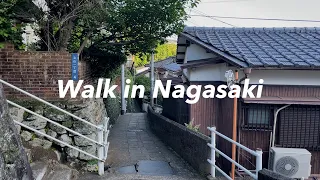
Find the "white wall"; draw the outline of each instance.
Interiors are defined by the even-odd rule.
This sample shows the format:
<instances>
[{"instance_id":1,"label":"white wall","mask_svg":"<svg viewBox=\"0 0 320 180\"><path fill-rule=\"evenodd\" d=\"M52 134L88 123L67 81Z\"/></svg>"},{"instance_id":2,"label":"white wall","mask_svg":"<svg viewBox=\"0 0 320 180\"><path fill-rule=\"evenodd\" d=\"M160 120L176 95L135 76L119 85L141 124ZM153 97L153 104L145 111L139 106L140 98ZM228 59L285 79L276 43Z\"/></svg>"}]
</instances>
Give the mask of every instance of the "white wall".
<instances>
[{"instance_id":1,"label":"white wall","mask_svg":"<svg viewBox=\"0 0 320 180\"><path fill-rule=\"evenodd\" d=\"M252 70L252 73L249 75L250 83L254 83L257 84L259 80L260 79L264 79L264 84L283 85L315 85L320 86L320 70ZM239 76L243 77L242 72Z\"/></svg>"},{"instance_id":2,"label":"white wall","mask_svg":"<svg viewBox=\"0 0 320 180\"><path fill-rule=\"evenodd\" d=\"M198 45L194 44L190 44L190 45L187 49L185 57L185 60L190 61L200 60L203 59L212 58L216 57L215 55L211 53L207 53L205 49Z\"/></svg>"},{"instance_id":3,"label":"white wall","mask_svg":"<svg viewBox=\"0 0 320 180\"><path fill-rule=\"evenodd\" d=\"M227 67L225 63L221 63L223 64L217 64L207 65L190 69L189 68L190 73L189 80L192 81L224 81L224 74L227 69Z\"/></svg>"},{"instance_id":4,"label":"white wall","mask_svg":"<svg viewBox=\"0 0 320 180\"><path fill-rule=\"evenodd\" d=\"M184 63L186 63L192 61L196 61L198 60L212 58L213 58L217 56L211 53L207 53L207 51L205 49L198 45L194 44L189 44L191 45L187 47L184 57ZM183 73L190 81L190 76L191 70L189 69L183 69ZM198 77L196 78L200 78L200 79L202 78Z\"/></svg>"}]
</instances>

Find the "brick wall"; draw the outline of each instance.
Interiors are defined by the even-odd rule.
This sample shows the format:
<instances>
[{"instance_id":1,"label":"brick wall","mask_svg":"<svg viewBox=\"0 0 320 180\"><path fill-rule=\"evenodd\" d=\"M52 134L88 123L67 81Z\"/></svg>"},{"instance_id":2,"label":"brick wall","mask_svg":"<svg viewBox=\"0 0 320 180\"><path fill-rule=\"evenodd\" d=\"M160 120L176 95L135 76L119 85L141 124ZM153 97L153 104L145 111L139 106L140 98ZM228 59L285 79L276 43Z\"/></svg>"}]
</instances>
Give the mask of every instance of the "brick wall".
<instances>
[{"instance_id":1,"label":"brick wall","mask_svg":"<svg viewBox=\"0 0 320 180\"><path fill-rule=\"evenodd\" d=\"M32 52L26 51L19 51L14 49L13 45L7 44L4 48L0 49L0 78L30 93L47 100L62 100L59 98L58 85L58 80L64 80L66 81L71 79L71 54L67 52L41 52L36 51ZM89 68L86 62L79 62L79 79L85 80L87 83L90 82ZM27 98L24 95L4 85L7 98L16 99Z\"/></svg>"}]
</instances>

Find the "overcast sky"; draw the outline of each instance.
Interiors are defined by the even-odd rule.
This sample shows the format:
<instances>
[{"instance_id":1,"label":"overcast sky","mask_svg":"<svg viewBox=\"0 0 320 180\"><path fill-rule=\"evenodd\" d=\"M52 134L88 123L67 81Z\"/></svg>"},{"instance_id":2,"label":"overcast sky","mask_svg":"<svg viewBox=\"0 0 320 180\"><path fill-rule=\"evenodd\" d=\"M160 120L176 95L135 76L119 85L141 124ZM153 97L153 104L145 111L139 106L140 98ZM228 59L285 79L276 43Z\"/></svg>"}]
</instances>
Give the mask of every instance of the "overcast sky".
<instances>
[{"instance_id":1,"label":"overcast sky","mask_svg":"<svg viewBox=\"0 0 320 180\"><path fill-rule=\"evenodd\" d=\"M191 10L190 14L194 15L203 13L207 15L222 16L248 17L261 18L301 19L314 20L320 20L320 0L202 0L202 1L195 10ZM228 19L217 18L221 20L238 27L316 27L316 26L320 27L320 23L300 22L267 21L248 20ZM233 27L210 18L204 17L199 17L193 16L185 23L189 26L198 26L221 27Z\"/></svg>"}]
</instances>

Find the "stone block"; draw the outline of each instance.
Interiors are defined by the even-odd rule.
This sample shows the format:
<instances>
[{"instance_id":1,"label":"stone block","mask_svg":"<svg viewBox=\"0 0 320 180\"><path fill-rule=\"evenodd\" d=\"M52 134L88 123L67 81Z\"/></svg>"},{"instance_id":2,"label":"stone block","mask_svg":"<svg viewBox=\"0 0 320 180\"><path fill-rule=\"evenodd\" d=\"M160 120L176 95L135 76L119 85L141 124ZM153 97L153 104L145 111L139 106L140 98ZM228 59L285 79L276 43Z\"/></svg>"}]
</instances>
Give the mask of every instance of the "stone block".
<instances>
[{"instance_id":1,"label":"stone block","mask_svg":"<svg viewBox=\"0 0 320 180\"><path fill-rule=\"evenodd\" d=\"M50 141L38 138L35 138L31 141L29 141L29 144L34 147L43 147L44 149L48 149L52 146L52 142L50 142Z\"/></svg>"},{"instance_id":2,"label":"stone block","mask_svg":"<svg viewBox=\"0 0 320 180\"><path fill-rule=\"evenodd\" d=\"M44 112L44 116L48 118L49 119L54 120L52 121L62 122L71 120L71 117L68 115L60 111L53 108L47 108Z\"/></svg>"},{"instance_id":3,"label":"stone block","mask_svg":"<svg viewBox=\"0 0 320 180\"><path fill-rule=\"evenodd\" d=\"M50 123L49 124L49 128L53 131L54 131L59 134L66 134L67 132L65 129L54 124Z\"/></svg>"},{"instance_id":4,"label":"stone block","mask_svg":"<svg viewBox=\"0 0 320 180\"><path fill-rule=\"evenodd\" d=\"M47 121L37 116L33 115L30 116L24 121L22 123L30 127L38 130L40 129L44 129L46 127L47 123Z\"/></svg>"},{"instance_id":5,"label":"stone block","mask_svg":"<svg viewBox=\"0 0 320 180\"><path fill-rule=\"evenodd\" d=\"M80 147L80 149L90 154L95 155L96 155L97 150L96 146L88 146L84 147ZM79 158L82 160L92 160L93 158L82 153L80 153Z\"/></svg>"},{"instance_id":6,"label":"stone block","mask_svg":"<svg viewBox=\"0 0 320 180\"><path fill-rule=\"evenodd\" d=\"M79 156L79 151L76 150L68 147L67 146L66 151L67 155L71 158L78 158Z\"/></svg>"},{"instance_id":7,"label":"stone block","mask_svg":"<svg viewBox=\"0 0 320 180\"><path fill-rule=\"evenodd\" d=\"M82 137L78 136L74 136L74 140L76 145L79 146L91 146L95 144L94 142L93 144L93 142L86 139ZM96 134L91 134L89 135L86 136L91 139L96 140Z\"/></svg>"},{"instance_id":8,"label":"stone block","mask_svg":"<svg viewBox=\"0 0 320 180\"><path fill-rule=\"evenodd\" d=\"M21 138L25 141L30 141L32 138L32 133L31 133L27 131L22 131L20 135L21 135Z\"/></svg>"},{"instance_id":9,"label":"stone block","mask_svg":"<svg viewBox=\"0 0 320 180\"><path fill-rule=\"evenodd\" d=\"M53 131L54 130L49 129L47 133L48 135L54 138L58 137L57 136L57 132Z\"/></svg>"},{"instance_id":10,"label":"stone block","mask_svg":"<svg viewBox=\"0 0 320 180\"><path fill-rule=\"evenodd\" d=\"M67 135L68 134L64 134L60 136L59 135L58 139L70 145L74 144L73 143L72 138ZM61 147L65 147L65 145L61 144L60 145Z\"/></svg>"}]
</instances>

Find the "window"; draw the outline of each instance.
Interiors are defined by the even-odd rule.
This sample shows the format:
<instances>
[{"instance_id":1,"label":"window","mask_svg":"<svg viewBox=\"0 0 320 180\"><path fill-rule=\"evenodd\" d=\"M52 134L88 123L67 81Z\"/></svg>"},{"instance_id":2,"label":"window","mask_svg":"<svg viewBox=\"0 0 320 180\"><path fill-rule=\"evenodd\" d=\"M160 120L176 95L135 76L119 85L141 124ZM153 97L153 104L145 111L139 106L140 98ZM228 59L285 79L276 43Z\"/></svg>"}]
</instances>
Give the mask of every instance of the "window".
<instances>
[{"instance_id":1,"label":"window","mask_svg":"<svg viewBox=\"0 0 320 180\"><path fill-rule=\"evenodd\" d=\"M269 109L261 109L249 108L247 112L248 113L248 117L247 118L248 124L258 124L269 125L270 123L270 114Z\"/></svg>"},{"instance_id":2,"label":"window","mask_svg":"<svg viewBox=\"0 0 320 180\"><path fill-rule=\"evenodd\" d=\"M244 103L242 112L243 112L244 123L243 124L245 128L248 128L253 129L251 128L258 129L271 129L272 124L273 120L273 109L274 109L272 105L258 104L245 104Z\"/></svg>"}]
</instances>

